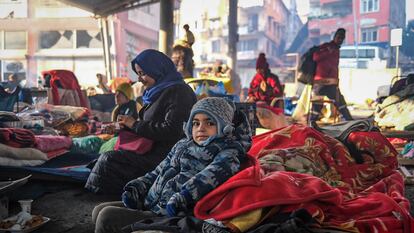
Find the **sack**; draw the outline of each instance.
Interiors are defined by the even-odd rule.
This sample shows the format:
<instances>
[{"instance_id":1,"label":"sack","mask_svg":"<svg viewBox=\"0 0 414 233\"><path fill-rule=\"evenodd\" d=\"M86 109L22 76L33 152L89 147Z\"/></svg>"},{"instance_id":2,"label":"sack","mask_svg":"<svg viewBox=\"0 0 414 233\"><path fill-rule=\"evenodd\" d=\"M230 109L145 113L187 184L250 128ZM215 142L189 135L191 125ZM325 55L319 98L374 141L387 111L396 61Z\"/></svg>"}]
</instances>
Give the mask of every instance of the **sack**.
<instances>
[{"instance_id":1,"label":"sack","mask_svg":"<svg viewBox=\"0 0 414 233\"><path fill-rule=\"evenodd\" d=\"M152 149L153 141L144 137L139 136L134 133L127 130L121 130L119 133L118 138L115 144L114 150L124 150L133 152L137 154L144 154L148 152Z\"/></svg>"},{"instance_id":2,"label":"sack","mask_svg":"<svg viewBox=\"0 0 414 233\"><path fill-rule=\"evenodd\" d=\"M313 59L313 54L316 50L317 52L319 48L318 46L313 46L315 47L310 48L307 52L302 55L299 61L298 70L299 74L298 81L305 84L313 84L315 74L316 70L316 63Z\"/></svg>"}]
</instances>

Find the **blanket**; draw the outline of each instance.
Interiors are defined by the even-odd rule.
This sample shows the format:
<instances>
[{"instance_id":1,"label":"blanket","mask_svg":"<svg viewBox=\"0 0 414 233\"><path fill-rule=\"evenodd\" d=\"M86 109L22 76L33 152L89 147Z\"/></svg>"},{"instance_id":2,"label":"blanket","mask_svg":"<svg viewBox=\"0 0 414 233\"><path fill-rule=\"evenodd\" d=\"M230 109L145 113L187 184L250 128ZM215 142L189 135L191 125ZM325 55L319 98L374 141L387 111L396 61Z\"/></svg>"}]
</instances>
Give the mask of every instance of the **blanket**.
<instances>
[{"instance_id":1,"label":"blanket","mask_svg":"<svg viewBox=\"0 0 414 233\"><path fill-rule=\"evenodd\" d=\"M16 148L2 144L0 142L0 165L3 166L35 166L43 164L48 158L47 155L40 151L36 149L32 148Z\"/></svg>"},{"instance_id":2,"label":"blanket","mask_svg":"<svg viewBox=\"0 0 414 233\"><path fill-rule=\"evenodd\" d=\"M26 147L33 147L35 143L34 133L27 129L11 128L0 128L0 143L2 143L10 146L19 148Z\"/></svg>"},{"instance_id":3,"label":"blanket","mask_svg":"<svg viewBox=\"0 0 414 233\"><path fill-rule=\"evenodd\" d=\"M294 125L253 137L253 145L249 153L257 158L255 165L243 170L200 200L196 205L194 212L196 217L203 219L213 218L222 221L226 221L259 208L279 206L281 212L291 212L300 208L306 209L317 221L320 227L337 229L355 232L412 232L412 218L409 213L409 201L403 196L404 188L402 176L396 171L397 165L397 153L390 143L378 132L354 132L349 135L348 141L354 144L356 148L369 152L364 155L364 160L363 164L357 164L344 145L337 140L308 127L300 125Z\"/></svg>"},{"instance_id":4,"label":"blanket","mask_svg":"<svg viewBox=\"0 0 414 233\"><path fill-rule=\"evenodd\" d=\"M387 97L382 103L377 106L375 113L375 120L378 124L378 126L386 128L393 128L396 130L407 130L414 120L414 103L413 105L414 97L414 84L409 84L404 89L397 92L392 95Z\"/></svg>"}]
</instances>

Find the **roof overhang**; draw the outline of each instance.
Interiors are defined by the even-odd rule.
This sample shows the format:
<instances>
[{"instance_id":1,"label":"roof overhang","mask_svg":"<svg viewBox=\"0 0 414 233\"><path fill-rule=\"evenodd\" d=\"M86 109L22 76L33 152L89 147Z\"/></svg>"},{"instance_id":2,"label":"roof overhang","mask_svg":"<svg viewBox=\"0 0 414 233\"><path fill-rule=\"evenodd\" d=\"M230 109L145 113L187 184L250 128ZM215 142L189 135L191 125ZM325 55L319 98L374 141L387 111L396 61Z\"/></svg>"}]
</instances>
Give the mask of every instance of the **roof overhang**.
<instances>
[{"instance_id":1,"label":"roof overhang","mask_svg":"<svg viewBox=\"0 0 414 233\"><path fill-rule=\"evenodd\" d=\"M97 16L106 17L106 16L121 12L127 10L155 3L161 0L58 0L65 3L82 9L93 13Z\"/></svg>"}]
</instances>

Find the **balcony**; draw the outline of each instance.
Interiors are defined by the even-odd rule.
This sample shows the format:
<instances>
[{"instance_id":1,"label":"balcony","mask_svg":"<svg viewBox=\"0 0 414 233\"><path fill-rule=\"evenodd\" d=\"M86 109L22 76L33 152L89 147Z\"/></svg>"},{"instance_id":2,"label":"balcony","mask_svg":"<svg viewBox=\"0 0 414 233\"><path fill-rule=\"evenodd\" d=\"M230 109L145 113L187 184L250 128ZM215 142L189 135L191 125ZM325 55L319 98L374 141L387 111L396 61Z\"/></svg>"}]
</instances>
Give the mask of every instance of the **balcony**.
<instances>
[{"instance_id":1,"label":"balcony","mask_svg":"<svg viewBox=\"0 0 414 233\"><path fill-rule=\"evenodd\" d=\"M322 5L336 3L343 3L352 2L352 0L320 0L320 4Z\"/></svg>"}]
</instances>

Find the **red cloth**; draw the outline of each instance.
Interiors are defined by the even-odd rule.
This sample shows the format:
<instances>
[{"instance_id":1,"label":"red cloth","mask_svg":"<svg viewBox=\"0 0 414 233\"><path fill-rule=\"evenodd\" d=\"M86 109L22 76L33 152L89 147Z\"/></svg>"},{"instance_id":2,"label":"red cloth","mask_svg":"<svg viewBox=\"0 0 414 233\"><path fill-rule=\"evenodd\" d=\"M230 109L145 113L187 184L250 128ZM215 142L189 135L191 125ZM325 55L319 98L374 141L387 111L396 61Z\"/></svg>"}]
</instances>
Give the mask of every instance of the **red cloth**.
<instances>
[{"instance_id":1,"label":"red cloth","mask_svg":"<svg viewBox=\"0 0 414 233\"><path fill-rule=\"evenodd\" d=\"M225 220L255 209L271 206L282 205L295 205L308 202L316 201L320 201L330 205L338 205L341 200L340 196L341 194L339 190L331 187L321 179L309 175L291 172L273 172L265 174L257 163L255 166L245 169L231 178L221 186L208 194L208 200L204 198L198 202L195 208L195 213L197 218L204 219L213 218L217 220Z\"/></svg>"},{"instance_id":2,"label":"red cloth","mask_svg":"<svg viewBox=\"0 0 414 233\"><path fill-rule=\"evenodd\" d=\"M137 154L143 155L150 151L152 148L153 144L153 140L140 136L139 137L136 133L126 130L120 130L117 140L114 147L114 150L124 150L133 152Z\"/></svg>"},{"instance_id":3,"label":"red cloth","mask_svg":"<svg viewBox=\"0 0 414 233\"><path fill-rule=\"evenodd\" d=\"M348 141L360 150L369 152L364 158L364 164L357 164L342 143L311 128L299 125L293 125L253 137L253 146L249 152L258 158L262 164L264 156L274 155L287 161L297 157L295 162L303 161L314 175L283 171L273 171L265 170L257 164L240 172L201 199L196 205L194 212L196 217L203 219L212 218L219 220L228 220L241 214L259 208L277 205L281 207L281 212L290 212L299 208L306 208L323 227L332 227L355 232L414 232L413 220L409 213L410 206L409 202L404 196L404 185L402 177L396 170L397 166L396 151L383 135L377 132L354 132L350 134Z\"/></svg>"},{"instance_id":4,"label":"red cloth","mask_svg":"<svg viewBox=\"0 0 414 233\"><path fill-rule=\"evenodd\" d=\"M35 137L33 132L29 130L25 129L17 128L0 128L0 143L2 143L9 146L19 148L34 147L35 143Z\"/></svg>"},{"instance_id":5,"label":"red cloth","mask_svg":"<svg viewBox=\"0 0 414 233\"><path fill-rule=\"evenodd\" d=\"M317 63L315 75L314 81L325 79L338 79L339 71L338 67L339 63L340 47L332 41L331 42L325 43L319 46L319 50L315 51L313 55L313 60Z\"/></svg>"},{"instance_id":6,"label":"red cloth","mask_svg":"<svg viewBox=\"0 0 414 233\"><path fill-rule=\"evenodd\" d=\"M66 70L51 70L49 71L43 71L42 74L44 77L47 73L51 76L50 83L53 99L53 104L55 105L59 105L60 101L58 89L58 82L61 86L61 88L65 89L74 90L77 92L81 102L81 106L87 108L88 108L88 105L81 91L80 86L76 77L73 72Z\"/></svg>"},{"instance_id":7,"label":"red cloth","mask_svg":"<svg viewBox=\"0 0 414 233\"><path fill-rule=\"evenodd\" d=\"M283 96L283 91L281 85L277 76L273 74L269 73L266 78L261 74L260 73L256 73L251 82L248 91L248 95L249 97L253 97L255 101L265 101L269 106L274 98ZM262 82L266 82L266 89L265 91L261 89L261 86Z\"/></svg>"}]
</instances>

